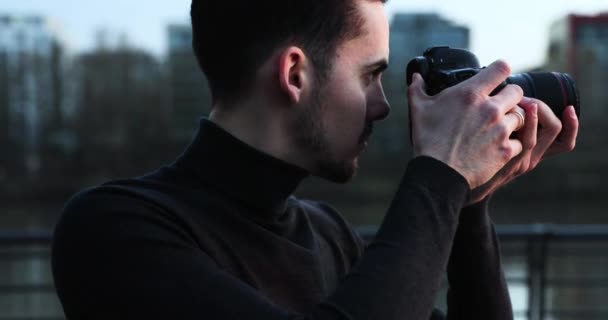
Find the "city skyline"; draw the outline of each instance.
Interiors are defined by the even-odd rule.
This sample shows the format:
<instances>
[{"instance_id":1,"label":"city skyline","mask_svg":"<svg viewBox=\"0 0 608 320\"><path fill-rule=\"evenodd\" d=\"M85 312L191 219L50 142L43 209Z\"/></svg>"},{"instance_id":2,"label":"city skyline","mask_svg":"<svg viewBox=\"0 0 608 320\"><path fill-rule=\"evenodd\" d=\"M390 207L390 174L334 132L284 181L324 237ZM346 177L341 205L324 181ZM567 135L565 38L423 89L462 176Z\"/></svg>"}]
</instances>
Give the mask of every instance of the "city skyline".
<instances>
[{"instance_id":1,"label":"city skyline","mask_svg":"<svg viewBox=\"0 0 608 320\"><path fill-rule=\"evenodd\" d=\"M553 1L549 7L543 2L534 2L519 0L507 2L471 0L463 0L456 2L438 0L419 2L393 0L387 3L386 10L389 16L399 12L436 12L444 18L471 29L471 50L475 52L482 64L488 64L499 57L510 63L514 70L519 70L534 67L544 62L547 50L549 29L551 23L571 13L593 15L608 11L608 4L601 0L584 0L573 2L562 0ZM41 15L50 18L60 25L68 41L68 47L75 51L91 50L95 45L95 37L97 30L104 29L113 34L125 34L132 46L150 51L157 56L167 55L167 25L173 24L187 23L190 0L158 1L147 1L145 7L141 7L142 1L135 0L95 2L79 2L68 0L57 0L52 2L41 0L12 0L4 4L1 14L18 15Z\"/></svg>"}]
</instances>

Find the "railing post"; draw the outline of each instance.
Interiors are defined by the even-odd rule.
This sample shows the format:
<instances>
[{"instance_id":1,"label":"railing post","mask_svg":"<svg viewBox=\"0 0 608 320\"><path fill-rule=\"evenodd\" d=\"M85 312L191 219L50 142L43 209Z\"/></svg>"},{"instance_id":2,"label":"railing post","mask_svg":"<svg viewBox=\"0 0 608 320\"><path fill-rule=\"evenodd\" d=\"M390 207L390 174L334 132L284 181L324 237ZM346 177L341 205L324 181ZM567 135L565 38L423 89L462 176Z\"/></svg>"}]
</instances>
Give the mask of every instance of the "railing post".
<instances>
[{"instance_id":1,"label":"railing post","mask_svg":"<svg viewBox=\"0 0 608 320\"><path fill-rule=\"evenodd\" d=\"M528 252L527 256L528 264L528 286L529 290L528 303L528 320L544 320L545 316L546 280L547 256L547 250L549 234L544 230L539 230L539 232L528 237Z\"/></svg>"}]
</instances>

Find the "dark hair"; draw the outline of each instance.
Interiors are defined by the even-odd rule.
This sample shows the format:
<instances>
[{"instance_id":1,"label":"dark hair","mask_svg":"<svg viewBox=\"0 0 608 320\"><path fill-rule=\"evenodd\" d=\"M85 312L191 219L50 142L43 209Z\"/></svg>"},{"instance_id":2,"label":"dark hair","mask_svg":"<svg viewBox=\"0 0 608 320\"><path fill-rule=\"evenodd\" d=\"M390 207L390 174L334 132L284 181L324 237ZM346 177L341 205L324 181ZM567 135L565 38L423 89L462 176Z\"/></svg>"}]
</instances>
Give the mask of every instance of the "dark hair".
<instances>
[{"instance_id":1,"label":"dark hair","mask_svg":"<svg viewBox=\"0 0 608 320\"><path fill-rule=\"evenodd\" d=\"M316 72L315 76L319 81L327 77L336 48L344 41L361 35L363 22L357 10L356 2L363 0L192 0L191 16L193 35L193 48L200 66L208 80L214 101L223 100L236 100L245 94L250 88L258 68L280 45L299 45L311 60Z\"/></svg>"}]
</instances>

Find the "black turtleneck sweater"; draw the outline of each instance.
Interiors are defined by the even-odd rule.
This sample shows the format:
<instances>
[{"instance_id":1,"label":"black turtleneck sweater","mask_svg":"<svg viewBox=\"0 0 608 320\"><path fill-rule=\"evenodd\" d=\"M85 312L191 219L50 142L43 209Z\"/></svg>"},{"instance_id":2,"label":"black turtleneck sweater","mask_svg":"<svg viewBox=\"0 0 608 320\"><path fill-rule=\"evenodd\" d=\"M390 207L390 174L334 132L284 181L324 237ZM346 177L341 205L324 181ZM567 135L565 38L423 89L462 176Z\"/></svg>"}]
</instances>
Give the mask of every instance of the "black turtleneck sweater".
<instances>
[{"instance_id":1,"label":"black turtleneck sweater","mask_svg":"<svg viewBox=\"0 0 608 320\"><path fill-rule=\"evenodd\" d=\"M238 140L208 120L202 120L199 132L184 154L171 165L139 178L111 182L79 193L68 202L55 231L52 252L53 273L58 294L68 319L352 319L430 319L437 292L447 269L450 286L447 318L452 319L512 319L511 307L500 264L497 241L487 214L487 202L461 210L470 191L464 178L443 163L427 157L416 158L409 163L394 199L374 240L366 247L340 214L326 204L298 199L290 195L306 175L305 171L260 152Z\"/></svg>"}]
</instances>

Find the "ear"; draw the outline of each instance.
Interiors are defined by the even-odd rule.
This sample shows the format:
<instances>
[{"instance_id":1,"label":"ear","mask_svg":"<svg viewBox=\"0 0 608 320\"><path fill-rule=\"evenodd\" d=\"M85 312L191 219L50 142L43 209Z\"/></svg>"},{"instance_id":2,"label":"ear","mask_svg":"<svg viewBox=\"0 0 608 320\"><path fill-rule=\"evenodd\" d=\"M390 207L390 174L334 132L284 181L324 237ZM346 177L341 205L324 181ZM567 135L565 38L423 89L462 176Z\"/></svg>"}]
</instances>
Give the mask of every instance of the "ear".
<instances>
[{"instance_id":1,"label":"ear","mask_svg":"<svg viewBox=\"0 0 608 320\"><path fill-rule=\"evenodd\" d=\"M282 91L289 99L293 103L297 103L301 100L303 91L308 85L308 72L310 72L306 56L300 48L292 46L283 50L283 51L279 59L279 68L278 72L280 87Z\"/></svg>"}]
</instances>

